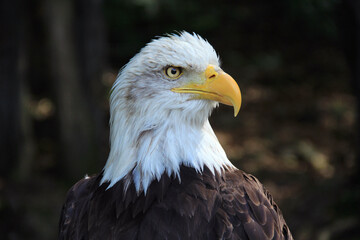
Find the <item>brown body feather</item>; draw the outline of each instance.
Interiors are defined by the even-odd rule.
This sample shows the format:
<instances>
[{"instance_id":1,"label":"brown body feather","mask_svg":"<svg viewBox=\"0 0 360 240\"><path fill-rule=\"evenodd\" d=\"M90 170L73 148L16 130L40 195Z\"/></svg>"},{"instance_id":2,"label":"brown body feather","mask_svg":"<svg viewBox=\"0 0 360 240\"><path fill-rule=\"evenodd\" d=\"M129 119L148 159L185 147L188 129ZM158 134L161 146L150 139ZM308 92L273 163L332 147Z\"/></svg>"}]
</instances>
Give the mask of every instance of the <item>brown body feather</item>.
<instances>
[{"instance_id":1,"label":"brown body feather","mask_svg":"<svg viewBox=\"0 0 360 240\"><path fill-rule=\"evenodd\" d=\"M61 213L59 239L70 239L74 240L87 239L191 239L241 239L245 240L264 239L293 239L279 209L268 192L256 178L239 170L225 171L222 175L217 174L213 175L206 167L202 173L197 172L192 168L181 166L180 171L181 182L176 178L163 175L160 181L155 180L150 186L146 194L142 193L138 196L132 182L124 194L124 180L123 179L107 190L108 184L99 185L102 175L96 176L81 180L70 189Z\"/></svg>"}]
</instances>

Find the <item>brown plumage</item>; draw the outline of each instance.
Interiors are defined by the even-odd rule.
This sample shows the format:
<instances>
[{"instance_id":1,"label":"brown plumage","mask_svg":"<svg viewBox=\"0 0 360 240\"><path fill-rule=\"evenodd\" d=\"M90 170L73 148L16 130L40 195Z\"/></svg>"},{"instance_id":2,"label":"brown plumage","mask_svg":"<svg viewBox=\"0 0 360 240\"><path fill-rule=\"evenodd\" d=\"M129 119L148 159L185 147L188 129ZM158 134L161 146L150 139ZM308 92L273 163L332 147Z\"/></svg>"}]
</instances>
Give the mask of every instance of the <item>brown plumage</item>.
<instances>
[{"instance_id":1,"label":"brown plumage","mask_svg":"<svg viewBox=\"0 0 360 240\"><path fill-rule=\"evenodd\" d=\"M152 182L146 195L137 196L134 184L130 184L126 192L124 192L124 180L120 181L106 191L108 184L99 185L102 174L81 180L69 190L66 202L63 208L60 223L59 239L130 239L213 239L293 239L279 209L269 193L256 178L239 170L225 171L221 176L217 174L213 175L206 167L201 175L192 168L181 166L180 172L181 182L176 178L163 175L160 181Z\"/></svg>"}]
</instances>

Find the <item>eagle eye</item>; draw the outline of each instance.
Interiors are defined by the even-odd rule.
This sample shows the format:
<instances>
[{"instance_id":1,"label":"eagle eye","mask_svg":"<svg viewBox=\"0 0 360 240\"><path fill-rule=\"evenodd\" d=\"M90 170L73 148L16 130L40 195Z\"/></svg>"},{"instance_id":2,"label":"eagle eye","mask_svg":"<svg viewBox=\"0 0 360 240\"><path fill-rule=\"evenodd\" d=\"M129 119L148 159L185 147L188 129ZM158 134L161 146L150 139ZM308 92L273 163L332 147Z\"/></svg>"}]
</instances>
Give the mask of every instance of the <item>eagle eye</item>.
<instances>
[{"instance_id":1,"label":"eagle eye","mask_svg":"<svg viewBox=\"0 0 360 240\"><path fill-rule=\"evenodd\" d=\"M165 71L166 76L172 79L176 79L180 77L182 73L182 68L180 67L170 66L166 68Z\"/></svg>"}]
</instances>

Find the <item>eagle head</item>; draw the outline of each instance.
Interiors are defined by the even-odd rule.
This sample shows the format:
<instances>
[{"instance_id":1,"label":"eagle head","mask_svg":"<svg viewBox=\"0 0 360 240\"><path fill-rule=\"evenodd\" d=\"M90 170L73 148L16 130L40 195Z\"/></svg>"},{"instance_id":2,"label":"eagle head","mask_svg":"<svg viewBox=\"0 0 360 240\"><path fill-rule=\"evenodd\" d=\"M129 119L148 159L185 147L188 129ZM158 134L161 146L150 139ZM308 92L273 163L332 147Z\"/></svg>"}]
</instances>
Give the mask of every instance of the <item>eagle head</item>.
<instances>
[{"instance_id":1,"label":"eagle head","mask_svg":"<svg viewBox=\"0 0 360 240\"><path fill-rule=\"evenodd\" d=\"M220 171L225 168L233 168L209 124L208 118L212 110L219 102L234 107L234 116L238 114L241 103L241 97L240 90L234 79L220 68L219 58L211 45L197 34L182 33L161 37L150 42L122 68L113 86L110 99L110 138L111 148L108 160L105 166L102 182L110 181L109 187L125 177L129 181L134 181L138 192L145 191L151 182L160 178L162 174L177 175L181 164L192 167L201 172L206 165L211 171Z\"/></svg>"}]
</instances>

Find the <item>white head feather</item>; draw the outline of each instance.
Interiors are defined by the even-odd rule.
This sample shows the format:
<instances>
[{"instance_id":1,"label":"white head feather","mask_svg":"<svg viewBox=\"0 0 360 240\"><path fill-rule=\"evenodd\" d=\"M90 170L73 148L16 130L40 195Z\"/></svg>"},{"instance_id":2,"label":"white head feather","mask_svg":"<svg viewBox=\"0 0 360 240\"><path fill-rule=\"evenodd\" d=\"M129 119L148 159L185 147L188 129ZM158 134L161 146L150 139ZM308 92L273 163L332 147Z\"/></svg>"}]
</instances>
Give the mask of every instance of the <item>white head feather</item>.
<instances>
[{"instance_id":1,"label":"white head feather","mask_svg":"<svg viewBox=\"0 0 360 240\"><path fill-rule=\"evenodd\" d=\"M219 60L212 46L198 35L183 32L179 35L171 35L154 40L148 44L121 70L113 87L110 99L110 136L111 150L106 164L104 168L104 174L101 183L109 181L111 187L120 180L126 177L129 181L133 180L138 192L146 191L150 183L155 179L159 180L163 173L178 175L180 166L184 165L192 167L201 172L206 165L210 170L220 172L225 168L234 168L217 139L208 121L209 116L213 108L217 106L216 102L209 100L192 100L190 95L176 93L170 90L193 78L197 78L206 69L209 64L219 67ZM183 77L173 81L165 76L164 69L168 66L178 66L184 69Z\"/></svg>"}]
</instances>

